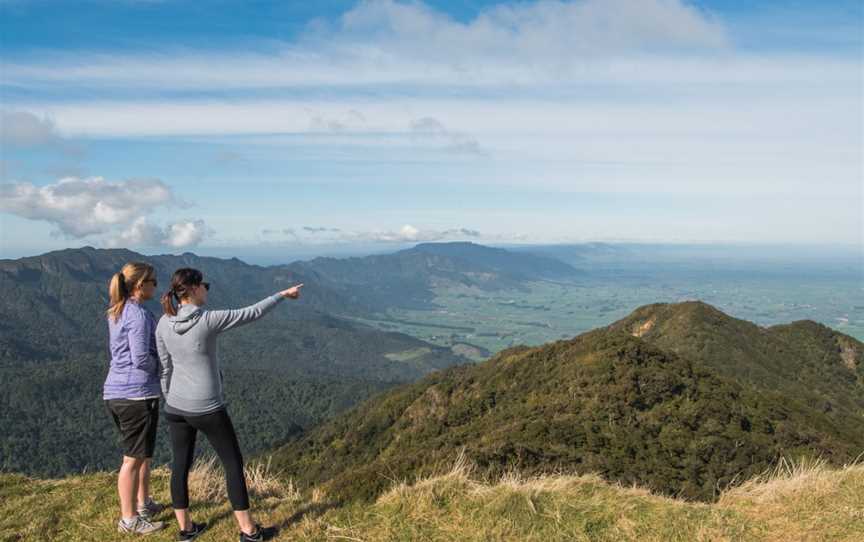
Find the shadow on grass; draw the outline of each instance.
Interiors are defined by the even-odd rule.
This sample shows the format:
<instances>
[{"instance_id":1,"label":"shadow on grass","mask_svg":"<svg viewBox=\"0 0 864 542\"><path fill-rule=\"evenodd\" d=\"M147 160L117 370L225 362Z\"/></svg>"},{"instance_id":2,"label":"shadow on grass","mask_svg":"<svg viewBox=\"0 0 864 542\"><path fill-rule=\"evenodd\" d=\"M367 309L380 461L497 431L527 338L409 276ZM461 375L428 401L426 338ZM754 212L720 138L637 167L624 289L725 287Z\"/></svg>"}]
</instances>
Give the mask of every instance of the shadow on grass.
<instances>
[{"instance_id":1,"label":"shadow on grass","mask_svg":"<svg viewBox=\"0 0 864 542\"><path fill-rule=\"evenodd\" d=\"M318 517L330 510L339 507L341 503L333 501L330 502L312 503L304 505L297 509L292 515L280 522L277 526L281 529L285 529L298 522L306 516Z\"/></svg>"}]
</instances>

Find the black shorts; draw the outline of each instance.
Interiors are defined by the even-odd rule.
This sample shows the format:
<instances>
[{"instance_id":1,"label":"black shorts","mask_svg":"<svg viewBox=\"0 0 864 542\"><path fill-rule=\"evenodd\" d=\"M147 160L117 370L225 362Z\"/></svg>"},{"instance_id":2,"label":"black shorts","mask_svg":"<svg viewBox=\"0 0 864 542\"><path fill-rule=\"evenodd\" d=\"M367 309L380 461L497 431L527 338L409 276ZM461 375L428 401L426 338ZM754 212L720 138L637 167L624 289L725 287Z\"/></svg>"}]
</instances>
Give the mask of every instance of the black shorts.
<instances>
[{"instance_id":1,"label":"black shorts","mask_svg":"<svg viewBox=\"0 0 864 542\"><path fill-rule=\"evenodd\" d=\"M152 458L154 452L159 411L159 399L132 400L128 399L111 399L105 401L108 410L121 435L123 452L125 456L141 459Z\"/></svg>"}]
</instances>

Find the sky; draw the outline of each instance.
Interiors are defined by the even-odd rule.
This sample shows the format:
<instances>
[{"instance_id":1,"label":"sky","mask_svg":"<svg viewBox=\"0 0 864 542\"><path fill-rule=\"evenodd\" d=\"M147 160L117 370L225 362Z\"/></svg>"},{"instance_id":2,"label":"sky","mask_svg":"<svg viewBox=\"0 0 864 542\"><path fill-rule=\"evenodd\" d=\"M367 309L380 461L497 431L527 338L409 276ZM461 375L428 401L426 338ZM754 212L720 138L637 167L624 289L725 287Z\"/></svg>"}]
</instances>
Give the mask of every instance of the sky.
<instances>
[{"instance_id":1,"label":"sky","mask_svg":"<svg viewBox=\"0 0 864 542\"><path fill-rule=\"evenodd\" d=\"M411 2L387 0L302 2L151 0L0 0L0 257L17 257L75 246L124 247L149 253L190 251L223 255L381 251L421 241L467 240L483 243L566 243L590 241L817 244L863 245L864 102L864 15L861 2L628 0Z\"/></svg>"}]
</instances>

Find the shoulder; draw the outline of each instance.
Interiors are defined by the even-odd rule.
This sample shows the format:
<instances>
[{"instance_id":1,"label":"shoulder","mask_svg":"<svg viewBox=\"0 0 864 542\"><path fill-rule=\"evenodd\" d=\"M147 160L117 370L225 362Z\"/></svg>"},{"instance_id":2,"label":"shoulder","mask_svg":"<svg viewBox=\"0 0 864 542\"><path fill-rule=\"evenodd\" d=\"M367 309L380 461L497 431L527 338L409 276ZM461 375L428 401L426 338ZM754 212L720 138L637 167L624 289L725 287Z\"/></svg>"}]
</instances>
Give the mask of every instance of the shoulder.
<instances>
[{"instance_id":1,"label":"shoulder","mask_svg":"<svg viewBox=\"0 0 864 542\"><path fill-rule=\"evenodd\" d=\"M222 313L228 312L224 310L210 310L203 308L199 308L200 313L199 317L202 323L208 324L208 325L212 322L213 318L218 318L221 312Z\"/></svg>"},{"instance_id":2,"label":"shoulder","mask_svg":"<svg viewBox=\"0 0 864 542\"><path fill-rule=\"evenodd\" d=\"M147 315L149 311L144 307L137 303L133 301L127 301L124 307L123 315L128 319L137 320L146 319Z\"/></svg>"},{"instance_id":3,"label":"shoulder","mask_svg":"<svg viewBox=\"0 0 864 542\"><path fill-rule=\"evenodd\" d=\"M143 326L150 329L156 326L156 322L155 317L152 312L146 307L138 303L127 301L126 305L123 312L123 320L127 323L134 326Z\"/></svg>"}]
</instances>

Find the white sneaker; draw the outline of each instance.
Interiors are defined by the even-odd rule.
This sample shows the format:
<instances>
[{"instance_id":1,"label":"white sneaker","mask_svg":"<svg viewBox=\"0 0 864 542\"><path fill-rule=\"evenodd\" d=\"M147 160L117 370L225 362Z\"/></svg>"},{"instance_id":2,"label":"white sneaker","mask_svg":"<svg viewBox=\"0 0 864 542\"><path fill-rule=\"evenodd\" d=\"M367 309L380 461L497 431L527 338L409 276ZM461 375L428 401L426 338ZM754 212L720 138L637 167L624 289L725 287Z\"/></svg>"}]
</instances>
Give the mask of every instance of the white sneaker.
<instances>
[{"instance_id":1,"label":"white sneaker","mask_svg":"<svg viewBox=\"0 0 864 542\"><path fill-rule=\"evenodd\" d=\"M151 522L147 519L141 516L137 516L131 526L127 526L125 522L121 519L118 522L118 532L124 533L145 534L149 534L160 530L165 527L164 522L160 521L156 522Z\"/></svg>"}]
</instances>

